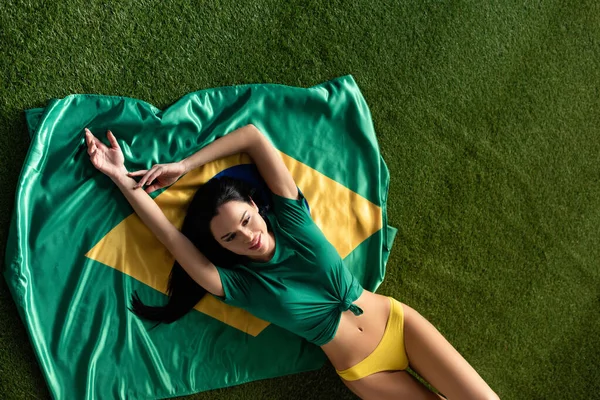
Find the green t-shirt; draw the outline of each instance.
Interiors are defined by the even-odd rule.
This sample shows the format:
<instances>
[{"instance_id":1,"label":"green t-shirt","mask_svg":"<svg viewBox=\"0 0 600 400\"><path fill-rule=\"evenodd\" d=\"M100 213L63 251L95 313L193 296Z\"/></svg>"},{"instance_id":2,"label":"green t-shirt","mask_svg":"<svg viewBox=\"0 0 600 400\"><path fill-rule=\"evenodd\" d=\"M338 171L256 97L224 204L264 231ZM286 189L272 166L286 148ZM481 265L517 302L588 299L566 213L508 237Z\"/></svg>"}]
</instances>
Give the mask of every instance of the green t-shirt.
<instances>
[{"instance_id":1,"label":"green t-shirt","mask_svg":"<svg viewBox=\"0 0 600 400\"><path fill-rule=\"evenodd\" d=\"M272 194L273 206L268 216L276 240L275 253L269 262L250 262L246 265L236 265L233 269L217 267L222 283L225 295L221 299L226 303L246 310L256 316L292 332L321 347L335 337L342 311L350 310L357 315L362 314L362 310L352 303L362 294L363 288L344 264L336 249L330 244L311 217L303 196L299 189L299 200L288 199Z\"/></svg>"}]
</instances>

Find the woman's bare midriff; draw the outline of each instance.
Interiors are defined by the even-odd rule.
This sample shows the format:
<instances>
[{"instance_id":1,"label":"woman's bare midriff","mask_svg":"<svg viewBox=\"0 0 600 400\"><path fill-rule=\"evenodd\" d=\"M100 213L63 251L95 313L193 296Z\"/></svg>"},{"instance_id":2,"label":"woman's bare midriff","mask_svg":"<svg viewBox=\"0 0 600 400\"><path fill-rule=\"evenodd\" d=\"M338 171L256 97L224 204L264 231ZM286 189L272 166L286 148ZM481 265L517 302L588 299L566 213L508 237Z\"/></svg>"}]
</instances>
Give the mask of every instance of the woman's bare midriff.
<instances>
[{"instance_id":1,"label":"woman's bare midriff","mask_svg":"<svg viewBox=\"0 0 600 400\"><path fill-rule=\"evenodd\" d=\"M390 310L390 302L387 297L364 290L361 295L354 303L364 311L362 315L356 316L349 310L342 313L339 326L334 339L321 347L335 368L340 371L350 368L364 359L375 350L383 336Z\"/></svg>"}]
</instances>

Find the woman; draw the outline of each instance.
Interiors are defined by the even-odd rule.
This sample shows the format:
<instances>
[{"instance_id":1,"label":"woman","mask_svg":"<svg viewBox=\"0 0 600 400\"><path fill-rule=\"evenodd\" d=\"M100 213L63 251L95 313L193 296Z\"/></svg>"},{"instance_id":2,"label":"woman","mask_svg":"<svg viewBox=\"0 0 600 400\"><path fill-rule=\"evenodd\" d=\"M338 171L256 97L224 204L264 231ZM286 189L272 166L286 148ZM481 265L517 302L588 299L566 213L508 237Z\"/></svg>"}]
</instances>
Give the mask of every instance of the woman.
<instances>
[{"instance_id":1,"label":"woman","mask_svg":"<svg viewBox=\"0 0 600 400\"><path fill-rule=\"evenodd\" d=\"M187 289L191 294L198 285L206 291L305 338L321 347L346 385L363 399L438 399L442 397L430 391L404 370L409 366L449 399L498 399L496 395L468 363L431 324L413 309L393 299L364 290L343 264L340 257L312 220L303 202L304 198L276 150L254 125L247 125L224 136L179 163L153 166L150 170L128 173L124 166L124 157L114 135L109 131L107 135L111 147L107 147L86 128L86 140L91 163L114 181L142 220L174 256L182 271L173 270L169 285L170 298L175 298L175 292ZM265 218L252 198L240 191L233 195L232 182L212 180L200 189L187 214L201 214L208 223L204 230L187 217L182 230L188 232L189 238L172 225L147 193L173 183L183 174L214 160L242 152L249 154L272 194L273 211ZM170 322L180 317L174 310L182 305L172 302L164 307L146 307L136 297L133 310L149 319ZM194 243L219 250L230 266L237 263L237 268L225 268L221 261L213 263ZM178 295L184 309L190 310L200 298ZM175 286L182 274L190 277L192 284ZM222 191L211 204L202 207L201 200L207 198L215 199L214 192ZM209 234L210 241L201 239L202 233ZM137 184L132 176L143 176Z\"/></svg>"}]
</instances>

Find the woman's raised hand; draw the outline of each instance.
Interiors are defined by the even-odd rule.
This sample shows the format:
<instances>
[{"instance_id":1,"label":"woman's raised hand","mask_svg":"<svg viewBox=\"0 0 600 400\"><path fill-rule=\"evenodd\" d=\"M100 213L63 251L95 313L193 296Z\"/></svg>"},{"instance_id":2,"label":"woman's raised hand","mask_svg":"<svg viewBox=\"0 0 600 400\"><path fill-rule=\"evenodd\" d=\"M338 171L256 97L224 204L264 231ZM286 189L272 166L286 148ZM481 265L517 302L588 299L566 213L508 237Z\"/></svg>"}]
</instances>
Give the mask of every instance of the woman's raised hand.
<instances>
[{"instance_id":1,"label":"woman's raised hand","mask_svg":"<svg viewBox=\"0 0 600 400\"><path fill-rule=\"evenodd\" d=\"M109 147L96 138L89 129L85 128L86 143L88 148L88 153L91 161L95 168L112 178L117 178L126 175L127 171L124 165L124 157L121 149L115 137L110 130L107 133L107 137L111 146Z\"/></svg>"},{"instance_id":2,"label":"woman's raised hand","mask_svg":"<svg viewBox=\"0 0 600 400\"><path fill-rule=\"evenodd\" d=\"M132 177L139 176L143 176L137 184L136 188L146 185L145 192L150 193L164 187L171 185L177 181L181 175L185 174L185 168L182 162L175 162L177 163L161 164L155 164L148 170L141 170L129 173L128 176Z\"/></svg>"}]
</instances>

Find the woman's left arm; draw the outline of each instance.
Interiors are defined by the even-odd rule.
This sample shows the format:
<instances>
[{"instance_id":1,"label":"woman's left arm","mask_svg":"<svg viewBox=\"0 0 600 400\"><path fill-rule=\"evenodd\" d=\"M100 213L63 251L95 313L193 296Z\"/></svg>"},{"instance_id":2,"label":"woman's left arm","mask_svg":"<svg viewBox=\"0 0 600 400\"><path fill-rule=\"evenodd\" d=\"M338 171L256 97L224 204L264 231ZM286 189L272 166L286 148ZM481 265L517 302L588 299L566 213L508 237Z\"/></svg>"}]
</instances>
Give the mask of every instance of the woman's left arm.
<instances>
[{"instance_id":1,"label":"woman's left arm","mask_svg":"<svg viewBox=\"0 0 600 400\"><path fill-rule=\"evenodd\" d=\"M299 195L297 186L290 172L284 163L279 153L269 140L253 125L247 125L253 133L254 138L247 152L253 160L266 184L273 193L282 197L297 200Z\"/></svg>"},{"instance_id":2,"label":"woman's left arm","mask_svg":"<svg viewBox=\"0 0 600 400\"><path fill-rule=\"evenodd\" d=\"M130 174L130 176L143 176L139 181L137 186L151 185L154 180L168 179L171 184L180 176L207 163L232 155L240 153L246 153L251 157L270 190L279 196L292 199L298 199L298 190L291 174L285 165L278 152L271 143L252 123L237 129L214 141L180 162L169 164L157 164L147 171L138 171ZM148 192L164 186L164 184L154 184Z\"/></svg>"}]
</instances>

